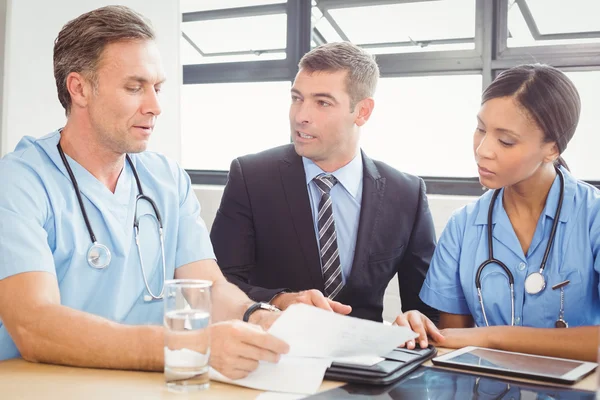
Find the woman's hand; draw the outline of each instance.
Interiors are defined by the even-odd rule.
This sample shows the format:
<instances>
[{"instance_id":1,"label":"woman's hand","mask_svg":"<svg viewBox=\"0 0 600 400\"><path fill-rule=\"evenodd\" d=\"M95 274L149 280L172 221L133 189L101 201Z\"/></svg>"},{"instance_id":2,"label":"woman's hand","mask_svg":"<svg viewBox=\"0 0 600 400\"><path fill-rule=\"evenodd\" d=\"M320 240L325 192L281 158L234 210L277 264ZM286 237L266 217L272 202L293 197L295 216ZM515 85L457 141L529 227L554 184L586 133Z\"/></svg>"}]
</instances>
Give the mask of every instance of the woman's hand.
<instances>
[{"instance_id":1,"label":"woman's hand","mask_svg":"<svg viewBox=\"0 0 600 400\"><path fill-rule=\"evenodd\" d=\"M449 328L440 330L441 340L433 338L432 343L436 346L455 349L468 346L487 347L491 347L489 336L489 329L483 328Z\"/></svg>"},{"instance_id":2,"label":"woman's hand","mask_svg":"<svg viewBox=\"0 0 600 400\"><path fill-rule=\"evenodd\" d=\"M420 335L416 340L417 340L422 349L428 347L428 335L432 340L434 342L440 342L444 340L444 336L442 334L431 320L420 312L415 310L411 310L397 317L393 324L395 325L407 327ZM415 349L415 340L410 340L399 347L405 346L409 349Z\"/></svg>"}]
</instances>

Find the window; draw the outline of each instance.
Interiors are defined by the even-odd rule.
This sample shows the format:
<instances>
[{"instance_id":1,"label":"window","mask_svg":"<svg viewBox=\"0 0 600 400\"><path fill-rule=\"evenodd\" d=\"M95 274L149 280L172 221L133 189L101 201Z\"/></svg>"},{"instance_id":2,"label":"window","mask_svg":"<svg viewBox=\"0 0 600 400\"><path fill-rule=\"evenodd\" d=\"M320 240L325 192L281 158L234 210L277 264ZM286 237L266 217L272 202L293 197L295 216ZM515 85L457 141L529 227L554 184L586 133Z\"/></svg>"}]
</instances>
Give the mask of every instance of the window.
<instances>
[{"instance_id":1,"label":"window","mask_svg":"<svg viewBox=\"0 0 600 400\"><path fill-rule=\"evenodd\" d=\"M263 5L272 4L285 3L285 0L180 0L181 13L184 13L200 11L205 11L219 9L226 9L242 7Z\"/></svg>"},{"instance_id":2,"label":"window","mask_svg":"<svg viewBox=\"0 0 600 400\"><path fill-rule=\"evenodd\" d=\"M508 47L521 47L566 44L600 43L600 2L593 0L505 0L509 1L508 16Z\"/></svg>"},{"instance_id":3,"label":"window","mask_svg":"<svg viewBox=\"0 0 600 400\"><path fill-rule=\"evenodd\" d=\"M474 49L475 21L475 0L450 0L448 1L428 1L381 5L339 8L326 8L327 3L320 4L317 2L312 11L314 44L344 40L349 40L367 49L373 54L415 52L449 50Z\"/></svg>"},{"instance_id":4,"label":"window","mask_svg":"<svg viewBox=\"0 0 600 400\"><path fill-rule=\"evenodd\" d=\"M383 161L402 171L423 176L437 176L470 177L478 175L473 156L472 139L476 124L476 117L480 104L482 81L481 75L452 75L440 76L385 78L380 80L375 98L376 105L372 116L361 132L361 146L370 157Z\"/></svg>"},{"instance_id":5,"label":"window","mask_svg":"<svg viewBox=\"0 0 600 400\"><path fill-rule=\"evenodd\" d=\"M287 82L254 82L248 83L206 84L200 85L184 85L182 89L182 164L185 169L228 170L232 160L242 155L260 151L290 142L288 116L291 84Z\"/></svg>"},{"instance_id":6,"label":"window","mask_svg":"<svg viewBox=\"0 0 600 400\"><path fill-rule=\"evenodd\" d=\"M576 132L564 153L564 158L572 172L578 179L591 180L600 180L600 159L597 153L600 146L600 137L598 134L598 126L600 126L600 114L598 111L600 104L600 71L579 71L566 73L576 86L581 97L582 109L579 124Z\"/></svg>"},{"instance_id":7,"label":"window","mask_svg":"<svg viewBox=\"0 0 600 400\"><path fill-rule=\"evenodd\" d=\"M286 33L287 25L286 4L279 2L264 6L249 7L244 9L236 8L230 8L215 10L206 10L206 7L215 7L217 3L211 5L199 1L189 2L184 9L196 9L200 8L205 11L190 11L183 14L181 46L181 57L183 65L211 63L286 59ZM253 3L248 1L238 1L236 2L218 2L224 6L230 6L235 3Z\"/></svg>"},{"instance_id":8,"label":"window","mask_svg":"<svg viewBox=\"0 0 600 400\"><path fill-rule=\"evenodd\" d=\"M600 22L600 0L310 0L180 0L182 14L181 56L185 84L182 90L182 164L186 169L227 171L233 158L289 142L289 91L299 59L308 48L335 41L351 41L376 55L382 75L377 92L374 114L362 130L361 145L368 155L409 173L443 179L435 193L453 194L480 193L477 179L455 179L450 186L444 178L464 178L478 176L471 146L482 89L500 71L525 62L542 62L564 69L578 87L582 100L582 112L578 129L564 156L576 177L587 180L600 180L600 162L595 151L600 141L596 127L600 125ZM192 174L195 183L222 182L226 173L208 174Z\"/></svg>"}]
</instances>

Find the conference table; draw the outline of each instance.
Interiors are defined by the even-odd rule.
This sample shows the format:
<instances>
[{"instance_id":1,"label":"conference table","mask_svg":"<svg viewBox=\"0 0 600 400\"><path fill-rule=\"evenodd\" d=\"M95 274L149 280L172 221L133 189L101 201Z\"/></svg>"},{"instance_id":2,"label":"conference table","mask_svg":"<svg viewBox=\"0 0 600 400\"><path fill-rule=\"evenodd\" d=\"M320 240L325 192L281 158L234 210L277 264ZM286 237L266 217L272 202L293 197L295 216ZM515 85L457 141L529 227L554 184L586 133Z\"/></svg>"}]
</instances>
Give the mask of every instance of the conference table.
<instances>
[{"instance_id":1,"label":"conference table","mask_svg":"<svg viewBox=\"0 0 600 400\"><path fill-rule=\"evenodd\" d=\"M193 392L188 394L172 393L167 391L162 372L121 371L70 367L30 363L21 359L14 359L0 362L0 399L20 399L84 399L88 400L99 399L215 399L255 399L262 391L212 381L208 390ZM592 391L596 390L598 380L597 371L574 385L562 387ZM324 381L319 391L324 391L344 385L342 382ZM447 349L438 349L438 355L451 351ZM532 383L532 381L509 378L513 380ZM425 363L425 367L433 366L430 361ZM481 377L488 374L476 373ZM544 385L563 386L544 383Z\"/></svg>"}]
</instances>

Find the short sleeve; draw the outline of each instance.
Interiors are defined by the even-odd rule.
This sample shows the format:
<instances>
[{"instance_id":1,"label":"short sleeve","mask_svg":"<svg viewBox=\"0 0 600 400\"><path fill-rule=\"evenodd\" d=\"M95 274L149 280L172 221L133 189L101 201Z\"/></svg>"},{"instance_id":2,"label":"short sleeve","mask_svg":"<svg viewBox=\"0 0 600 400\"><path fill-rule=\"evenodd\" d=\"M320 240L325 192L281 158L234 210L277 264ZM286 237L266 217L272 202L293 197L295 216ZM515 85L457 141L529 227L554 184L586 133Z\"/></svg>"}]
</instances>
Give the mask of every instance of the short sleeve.
<instances>
[{"instance_id":1,"label":"short sleeve","mask_svg":"<svg viewBox=\"0 0 600 400\"><path fill-rule=\"evenodd\" d=\"M192 262L207 259L216 259L207 228L200 214L201 208L200 204L192 188L191 181L188 174L182 169L178 167L179 204L179 224L177 240L176 266L177 268Z\"/></svg>"},{"instance_id":2,"label":"short sleeve","mask_svg":"<svg viewBox=\"0 0 600 400\"><path fill-rule=\"evenodd\" d=\"M594 260L594 271L596 275L595 281L599 282L597 288L598 292L598 296L600 296L600 279L597 278L600 277L600 195L595 190L590 196L590 216L588 217L590 222L590 230L589 234L591 247Z\"/></svg>"},{"instance_id":3,"label":"short sleeve","mask_svg":"<svg viewBox=\"0 0 600 400\"><path fill-rule=\"evenodd\" d=\"M14 158L0 161L0 280L21 273L39 271L56 274L52 252L48 242L48 233L47 228L53 223L46 191L40 177L31 167Z\"/></svg>"},{"instance_id":4,"label":"short sleeve","mask_svg":"<svg viewBox=\"0 0 600 400\"><path fill-rule=\"evenodd\" d=\"M435 251L424 283L420 292L420 297L425 303L434 308L446 313L468 315L470 311L461 286L459 274L461 248L464 235L465 217L465 209L463 208L452 215L439 240Z\"/></svg>"}]
</instances>

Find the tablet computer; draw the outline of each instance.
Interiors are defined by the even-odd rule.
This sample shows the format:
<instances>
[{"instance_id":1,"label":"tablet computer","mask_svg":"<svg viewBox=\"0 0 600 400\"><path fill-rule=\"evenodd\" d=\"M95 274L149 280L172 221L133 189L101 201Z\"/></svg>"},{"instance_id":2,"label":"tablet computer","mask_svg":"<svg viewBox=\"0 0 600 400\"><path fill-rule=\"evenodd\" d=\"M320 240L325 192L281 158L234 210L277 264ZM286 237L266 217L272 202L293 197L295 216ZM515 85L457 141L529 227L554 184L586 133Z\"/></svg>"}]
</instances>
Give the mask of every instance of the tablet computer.
<instances>
[{"instance_id":1,"label":"tablet computer","mask_svg":"<svg viewBox=\"0 0 600 400\"><path fill-rule=\"evenodd\" d=\"M596 363L512 352L469 346L432 359L434 365L453 367L532 379L536 379L560 383L573 384L592 372L597 367Z\"/></svg>"}]
</instances>

